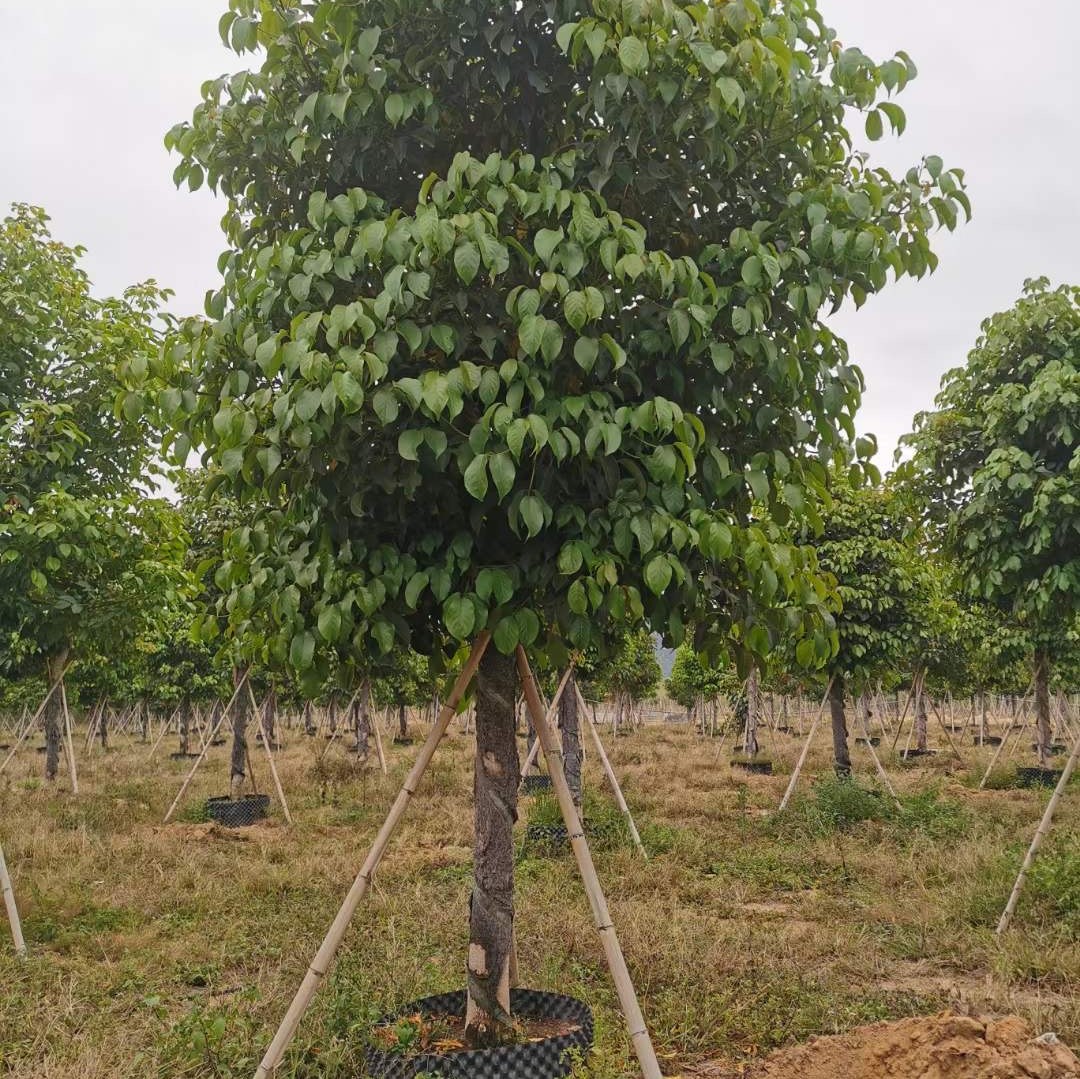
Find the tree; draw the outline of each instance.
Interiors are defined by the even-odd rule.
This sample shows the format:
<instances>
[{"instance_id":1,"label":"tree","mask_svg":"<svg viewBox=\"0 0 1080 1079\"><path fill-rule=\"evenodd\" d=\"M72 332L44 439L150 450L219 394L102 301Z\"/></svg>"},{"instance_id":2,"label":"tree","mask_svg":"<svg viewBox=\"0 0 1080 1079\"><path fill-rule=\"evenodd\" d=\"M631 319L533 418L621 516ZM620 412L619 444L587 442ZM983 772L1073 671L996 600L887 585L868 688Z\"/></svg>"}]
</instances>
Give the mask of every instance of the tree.
<instances>
[{"instance_id":1,"label":"tree","mask_svg":"<svg viewBox=\"0 0 1080 1079\"><path fill-rule=\"evenodd\" d=\"M616 706L615 731L623 719L632 720L633 703L655 694L663 677L657 657L654 638L647 630L624 634L604 656L592 664L587 676L588 691L601 699L613 699Z\"/></svg>"},{"instance_id":2,"label":"tree","mask_svg":"<svg viewBox=\"0 0 1080 1079\"><path fill-rule=\"evenodd\" d=\"M780 521L809 512L829 459L850 441L863 379L819 314L851 297L858 304L894 274L920 276L935 265L928 233L966 208L961 175L931 157L900 181L851 152L845 110L865 111L870 136L903 126L903 111L878 96L904 87L914 69L903 56L878 65L855 49L842 49L809 2L764 11L750 0L720 6L571 0L445 4L395 0L361 8L327 1L285 8L235 0L220 29L237 52L266 50L261 69L210 82L191 122L170 131L179 182L211 185L227 198L225 284L161 358L162 403L178 424L174 447L203 446L240 497L258 504L243 547L220 569L230 627L243 643L322 681L342 640L357 654L449 650L486 628L494 634L478 678L477 844L469 971L469 1039L479 1045L506 1036L512 880L514 648L520 644L563 666L571 650L606 649L625 632L647 628L678 644L688 619L707 606L720 633L742 624L747 603L761 614L739 646L767 651L774 601L804 602L812 622L820 605L801 553L749 521L755 498Z\"/></svg>"},{"instance_id":3,"label":"tree","mask_svg":"<svg viewBox=\"0 0 1080 1079\"><path fill-rule=\"evenodd\" d=\"M969 593L1015 616L1031 636L1040 764L1047 765L1051 739L1049 687L1055 653L1080 613L1080 549L1077 507L1080 496L1080 432L1076 420L1080 391L1080 288L1063 286L1053 290L1045 278L1026 282L1020 301L1010 310L988 318L966 364L945 374L935 411L918 414L909 443L916 451L913 467L923 487L934 518L942 527L941 540L959 559Z\"/></svg>"},{"instance_id":4,"label":"tree","mask_svg":"<svg viewBox=\"0 0 1080 1079\"><path fill-rule=\"evenodd\" d=\"M159 340L152 323L164 294L151 283L129 289L121 299L97 300L90 295L89 280L77 264L83 252L51 240L44 211L18 204L0 224L0 639L7 645L0 654L0 672L10 673L27 664L44 664L50 690L57 685L78 643L92 640L97 651L119 646L139 633L175 588L181 544L177 518L165 502L144 497L132 488L148 473L151 435L138 394L123 391L121 377L144 377ZM53 692L46 710L46 778L57 775L62 715L60 692Z\"/></svg>"}]
</instances>

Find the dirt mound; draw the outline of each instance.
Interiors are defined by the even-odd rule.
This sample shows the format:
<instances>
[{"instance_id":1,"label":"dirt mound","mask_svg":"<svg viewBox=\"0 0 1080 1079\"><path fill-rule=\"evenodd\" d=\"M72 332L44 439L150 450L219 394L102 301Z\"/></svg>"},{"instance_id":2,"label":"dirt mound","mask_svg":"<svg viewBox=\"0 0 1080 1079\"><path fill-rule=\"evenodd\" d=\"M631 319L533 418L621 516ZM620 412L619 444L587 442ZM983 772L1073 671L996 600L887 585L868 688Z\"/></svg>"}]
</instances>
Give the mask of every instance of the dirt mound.
<instances>
[{"instance_id":1,"label":"dirt mound","mask_svg":"<svg viewBox=\"0 0 1080 1079\"><path fill-rule=\"evenodd\" d=\"M921 1017L863 1027L844 1035L816 1038L805 1044L779 1051L759 1062L734 1067L729 1064L706 1065L687 1072L696 1079L907 1079L1069 1079L1080 1076L1080 1060L1051 1034L1036 1038L1026 1021L1014 1016L998 1020L972 1018L946 1012L934 1017Z\"/></svg>"}]
</instances>

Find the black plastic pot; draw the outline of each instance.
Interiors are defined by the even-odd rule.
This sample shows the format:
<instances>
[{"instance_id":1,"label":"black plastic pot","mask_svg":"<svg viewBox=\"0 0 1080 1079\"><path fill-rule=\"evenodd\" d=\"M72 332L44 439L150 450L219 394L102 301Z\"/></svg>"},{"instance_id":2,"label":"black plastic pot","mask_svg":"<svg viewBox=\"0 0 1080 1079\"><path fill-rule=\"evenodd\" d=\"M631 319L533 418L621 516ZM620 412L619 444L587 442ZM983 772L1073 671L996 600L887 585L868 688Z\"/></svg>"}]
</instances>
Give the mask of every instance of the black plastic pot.
<instances>
[{"instance_id":1,"label":"black plastic pot","mask_svg":"<svg viewBox=\"0 0 1080 1079\"><path fill-rule=\"evenodd\" d=\"M735 759L731 761L731 768L737 768L752 774L769 775L773 774L773 762L768 760L740 759Z\"/></svg>"},{"instance_id":2,"label":"black plastic pot","mask_svg":"<svg viewBox=\"0 0 1080 1079\"><path fill-rule=\"evenodd\" d=\"M1064 771L1039 767L1018 767L1017 772L1017 786L1021 788L1056 787Z\"/></svg>"},{"instance_id":3,"label":"black plastic pot","mask_svg":"<svg viewBox=\"0 0 1080 1079\"><path fill-rule=\"evenodd\" d=\"M936 756L938 751L929 749L924 750L916 749L901 750L900 756L902 760L912 760L921 757Z\"/></svg>"},{"instance_id":4,"label":"black plastic pot","mask_svg":"<svg viewBox=\"0 0 1080 1079\"><path fill-rule=\"evenodd\" d=\"M1053 743L1047 748L1048 755L1053 756L1057 756L1065 753L1068 747L1062 743ZM1033 751L1038 751L1038 743L1032 743L1031 747Z\"/></svg>"},{"instance_id":5,"label":"black plastic pot","mask_svg":"<svg viewBox=\"0 0 1080 1079\"><path fill-rule=\"evenodd\" d=\"M227 739L222 737L213 739L210 743L211 746L218 746L226 744Z\"/></svg>"},{"instance_id":6,"label":"black plastic pot","mask_svg":"<svg viewBox=\"0 0 1080 1079\"><path fill-rule=\"evenodd\" d=\"M981 741L981 745L992 746L998 746L1002 744L1003 739L1001 736L987 735ZM976 745L980 744L980 740L976 734L975 743Z\"/></svg>"},{"instance_id":7,"label":"black plastic pot","mask_svg":"<svg viewBox=\"0 0 1080 1079\"><path fill-rule=\"evenodd\" d=\"M591 1011L584 1003L565 995L515 988L511 993L511 1013L522 1018L569 1020L580 1024L580 1029L571 1033L542 1040L484 1050L473 1050L443 1054L421 1054L409 1056L375 1047L366 1048L365 1057L368 1074L379 1079L410 1079L421 1074L449 1079L560 1079L571 1074L577 1057L586 1058L593 1043L593 1019ZM418 1014L425 1017L464 1016L467 995L460 991L421 999L381 1019L377 1025L387 1025L401 1018Z\"/></svg>"},{"instance_id":8,"label":"black plastic pot","mask_svg":"<svg viewBox=\"0 0 1080 1079\"><path fill-rule=\"evenodd\" d=\"M569 843L569 834L565 825L543 825L529 824L526 828L525 837L527 842L556 844ZM586 836L597 839L609 839L615 832L617 827L609 822L597 824L586 822L584 828Z\"/></svg>"},{"instance_id":9,"label":"black plastic pot","mask_svg":"<svg viewBox=\"0 0 1080 1079\"><path fill-rule=\"evenodd\" d=\"M199 757L200 753L188 752L181 752L177 751L169 754L169 758L174 760L189 759L194 759Z\"/></svg>"},{"instance_id":10,"label":"black plastic pot","mask_svg":"<svg viewBox=\"0 0 1080 1079\"><path fill-rule=\"evenodd\" d=\"M253 794L234 800L226 796L210 797L206 803L206 812L209 819L228 827L242 827L249 826L266 817L271 799L268 794Z\"/></svg>"},{"instance_id":11,"label":"black plastic pot","mask_svg":"<svg viewBox=\"0 0 1080 1079\"><path fill-rule=\"evenodd\" d=\"M875 747L881 746L881 736L871 736L870 738L862 737L857 737L855 740L856 744L863 745L869 745Z\"/></svg>"},{"instance_id":12,"label":"black plastic pot","mask_svg":"<svg viewBox=\"0 0 1080 1079\"><path fill-rule=\"evenodd\" d=\"M6 751L11 749L11 743L0 743L0 751Z\"/></svg>"},{"instance_id":13,"label":"black plastic pot","mask_svg":"<svg viewBox=\"0 0 1080 1079\"><path fill-rule=\"evenodd\" d=\"M526 793L533 793L543 790L549 790L553 787L550 775L537 773L530 773L523 778L522 785L522 790Z\"/></svg>"},{"instance_id":14,"label":"black plastic pot","mask_svg":"<svg viewBox=\"0 0 1080 1079\"><path fill-rule=\"evenodd\" d=\"M396 736L393 740L393 745L404 746L410 746L414 744L414 739L410 737L404 737Z\"/></svg>"}]
</instances>

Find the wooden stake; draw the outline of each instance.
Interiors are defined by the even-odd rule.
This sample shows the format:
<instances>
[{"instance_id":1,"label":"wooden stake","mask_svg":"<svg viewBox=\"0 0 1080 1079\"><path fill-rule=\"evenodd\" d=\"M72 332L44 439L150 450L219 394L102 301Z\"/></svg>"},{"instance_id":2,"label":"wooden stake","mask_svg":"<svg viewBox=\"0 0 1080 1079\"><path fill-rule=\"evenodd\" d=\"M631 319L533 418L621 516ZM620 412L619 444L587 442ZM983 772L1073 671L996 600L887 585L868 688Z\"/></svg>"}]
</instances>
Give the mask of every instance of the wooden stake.
<instances>
[{"instance_id":1,"label":"wooden stake","mask_svg":"<svg viewBox=\"0 0 1080 1079\"><path fill-rule=\"evenodd\" d=\"M247 681L250 670L250 666L244 673L234 690L233 694L218 720L209 733L199 755L182 784L174 800L164 818L162 823L168 823L176 809L181 799L206 755L217 733Z\"/></svg>"},{"instance_id":2,"label":"wooden stake","mask_svg":"<svg viewBox=\"0 0 1080 1079\"><path fill-rule=\"evenodd\" d=\"M608 758L599 733L592 721L579 692L579 700L595 745L600 762L618 807L626 821L634 844L644 859L648 860L648 855L644 847L630 809L626 801L615 773Z\"/></svg>"},{"instance_id":3,"label":"wooden stake","mask_svg":"<svg viewBox=\"0 0 1080 1079\"><path fill-rule=\"evenodd\" d=\"M310 965L290 1006L255 1073L255 1079L265 1079L274 1074L300 1023L337 952L354 913L367 891L388 844L439 744L456 713L457 705L472 679L490 639L490 635L486 630L477 638L467 661L424 744L340 909Z\"/></svg>"},{"instance_id":4,"label":"wooden stake","mask_svg":"<svg viewBox=\"0 0 1080 1079\"><path fill-rule=\"evenodd\" d=\"M793 793L803 766L807 757L809 749L829 698L835 675L829 681L826 691L811 726L799 758L777 812L783 812L787 805Z\"/></svg>"},{"instance_id":5,"label":"wooden stake","mask_svg":"<svg viewBox=\"0 0 1080 1079\"><path fill-rule=\"evenodd\" d=\"M372 710L370 723L376 744L377 753L383 775L388 775L388 770L381 738L380 727L378 716L376 710Z\"/></svg>"},{"instance_id":6,"label":"wooden stake","mask_svg":"<svg viewBox=\"0 0 1080 1079\"><path fill-rule=\"evenodd\" d=\"M1055 790L1047 806L1013 887L1011 894L996 928L996 934L1000 935L1007 929L1015 912L1024 883L1039 849L1050 830L1055 812L1080 757L1080 737L1075 743Z\"/></svg>"},{"instance_id":7,"label":"wooden stake","mask_svg":"<svg viewBox=\"0 0 1080 1079\"><path fill-rule=\"evenodd\" d=\"M181 706L179 703L170 717L162 726L161 730L148 755L147 760L152 759L157 749L169 728L179 712Z\"/></svg>"},{"instance_id":8,"label":"wooden stake","mask_svg":"<svg viewBox=\"0 0 1080 1079\"><path fill-rule=\"evenodd\" d=\"M26 957L26 947L14 894L2 847L0 847L0 891L2 891L14 943L15 952L20 957Z\"/></svg>"},{"instance_id":9,"label":"wooden stake","mask_svg":"<svg viewBox=\"0 0 1080 1079\"><path fill-rule=\"evenodd\" d=\"M573 669L572 663L563 675L553 699L546 712L546 717L549 723L553 722L559 703L564 692ZM519 787L523 782L528 771L532 766L541 748L539 739L536 738L520 771Z\"/></svg>"},{"instance_id":10,"label":"wooden stake","mask_svg":"<svg viewBox=\"0 0 1080 1079\"><path fill-rule=\"evenodd\" d=\"M293 823L285 795L281 784L263 720L264 716L260 711L251 686L250 680L247 680L248 695L251 702L258 727L255 740L261 742L266 753L275 788L287 823L291 826ZM268 697L263 707L264 712L270 698ZM262 739L258 738L258 733L262 733Z\"/></svg>"},{"instance_id":11,"label":"wooden stake","mask_svg":"<svg viewBox=\"0 0 1080 1079\"><path fill-rule=\"evenodd\" d=\"M52 696L62 683L63 671L60 678L49 689L34 715L24 729L16 743L0 766L0 773L2 773L21 745L39 720Z\"/></svg>"},{"instance_id":12,"label":"wooden stake","mask_svg":"<svg viewBox=\"0 0 1080 1079\"><path fill-rule=\"evenodd\" d=\"M645 1079L663 1079L655 1053L596 872L578 814L564 773L561 746L545 716L531 669L523 647L517 647L517 664L525 696L547 763L549 772L601 941L634 1049Z\"/></svg>"}]
</instances>

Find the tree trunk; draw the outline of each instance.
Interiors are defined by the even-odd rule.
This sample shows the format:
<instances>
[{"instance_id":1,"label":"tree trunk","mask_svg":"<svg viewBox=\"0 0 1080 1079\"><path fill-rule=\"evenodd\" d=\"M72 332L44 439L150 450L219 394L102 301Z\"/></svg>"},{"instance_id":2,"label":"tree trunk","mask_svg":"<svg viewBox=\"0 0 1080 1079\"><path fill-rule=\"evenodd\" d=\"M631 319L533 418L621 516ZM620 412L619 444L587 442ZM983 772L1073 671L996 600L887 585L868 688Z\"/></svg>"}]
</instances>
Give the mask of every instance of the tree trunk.
<instances>
[{"instance_id":1,"label":"tree trunk","mask_svg":"<svg viewBox=\"0 0 1080 1079\"><path fill-rule=\"evenodd\" d=\"M565 776L575 805L580 812L582 805L582 751L580 733L580 720L575 678L572 674L567 682L559 702L559 721L561 729Z\"/></svg>"},{"instance_id":2,"label":"tree trunk","mask_svg":"<svg viewBox=\"0 0 1080 1079\"><path fill-rule=\"evenodd\" d=\"M398 738L402 741L406 740L408 736L407 727L407 712L405 704L399 704L398 709Z\"/></svg>"},{"instance_id":3,"label":"tree trunk","mask_svg":"<svg viewBox=\"0 0 1080 1079\"><path fill-rule=\"evenodd\" d=\"M46 743L46 753L45 776L48 781L54 781L58 776L61 741L64 735L63 727L64 719L61 690L57 688L50 698L44 714L44 724ZM47 682L47 689L51 690L61 679L66 666L69 649L66 645L45 659Z\"/></svg>"},{"instance_id":4,"label":"tree trunk","mask_svg":"<svg viewBox=\"0 0 1080 1079\"><path fill-rule=\"evenodd\" d=\"M514 868L513 827L517 817L517 795L519 763L515 733L514 704L516 693L516 667L514 658L501 655L495 648L487 649L477 671L476 716L474 882L470 905L470 940L467 969L468 987L466 1039L473 1048L498 1044L514 1034L510 1015L509 970L513 941L513 908Z\"/></svg>"},{"instance_id":5,"label":"tree trunk","mask_svg":"<svg viewBox=\"0 0 1080 1079\"><path fill-rule=\"evenodd\" d=\"M745 734L745 752L747 757L756 757L760 749L758 737L758 730L760 715L761 697L758 672L756 667L752 667L746 684L747 702L746 727Z\"/></svg>"},{"instance_id":6,"label":"tree trunk","mask_svg":"<svg viewBox=\"0 0 1080 1079\"><path fill-rule=\"evenodd\" d=\"M1036 719L1037 749L1040 766L1046 768L1050 763L1050 749L1052 740L1049 692L1050 660L1045 650L1037 649L1034 658L1034 688Z\"/></svg>"},{"instance_id":7,"label":"tree trunk","mask_svg":"<svg viewBox=\"0 0 1080 1079\"><path fill-rule=\"evenodd\" d=\"M179 733L180 745L179 749L180 753L186 755L190 753L190 730L191 708L190 698L185 697L181 705L179 716Z\"/></svg>"},{"instance_id":8,"label":"tree trunk","mask_svg":"<svg viewBox=\"0 0 1080 1079\"><path fill-rule=\"evenodd\" d=\"M313 736L317 733L317 729L314 717L314 707L312 701L306 701L303 710L303 718L305 734L309 736Z\"/></svg>"},{"instance_id":9,"label":"tree trunk","mask_svg":"<svg viewBox=\"0 0 1080 1079\"><path fill-rule=\"evenodd\" d=\"M845 679L840 673L834 673L829 694L829 702L834 753L834 766L837 777L848 778L851 774L851 765L845 709Z\"/></svg>"},{"instance_id":10,"label":"tree trunk","mask_svg":"<svg viewBox=\"0 0 1080 1079\"><path fill-rule=\"evenodd\" d=\"M261 713L261 731L264 742L272 750L276 748L276 726L277 714L276 691L271 685Z\"/></svg>"},{"instance_id":11,"label":"tree trunk","mask_svg":"<svg viewBox=\"0 0 1080 1079\"><path fill-rule=\"evenodd\" d=\"M148 702L144 699L139 703L141 742L144 744L148 743L149 737L150 712Z\"/></svg>"},{"instance_id":12,"label":"tree trunk","mask_svg":"<svg viewBox=\"0 0 1080 1079\"><path fill-rule=\"evenodd\" d=\"M985 690L979 690L979 696L980 718L979 739L980 745L985 744L985 740L988 732L987 727L987 696Z\"/></svg>"},{"instance_id":13,"label":"tree trunk","mask_svg":"<svg viewBox=\"0 0 1080 1079\"><path fill-rule=\"evenodd\" d=\"M108 748L108 705L107 701L103 701L99 713L99 734L101 746L104 751Z\"/></svg>"},{"instance_id":14,"label":"tree trunk","mask_svg":"<svg viewBox=\"0 0 1080 1079\"><path fill-rule=\"evenodd\" d=\"M248 750L246 739L246 730L248 718L248 697L246 690L237 694L233 707L233 741L231 754L230 787L230 795L235 800L241 796L246 773ZM238 684L243 675L240 671L234 670L234 685Z\"/></svg>"},{"instance_id":15,"label":"tree trunk","mask_svg":"<svg viewBox=\"0 0 1080 1079\"><path fill-rule=\"evenodd\" d=\"M354 706L354 729L356 742L358 762L363 763L369 759L370 753L369 739L371 726L370 713L371 685L369 680L365 680Z\"/></svg>"},{"instance_id":16,"label":"tree trunk","mask_svg":"<svg viewBox=\"0 0 1080 1079\"><path fill-rule=\"evenodd\" d=\"M338 716L336 695L332 694L329 700L328 707L328 724L330 735L336 734L338 723Z\"/></svg>"},{"instance_id":17,"label":"tree trunk","mask_svg":"<svg viewBox=\"0 0 1080 1079\"><path fill-rule=\"evenodd\" d=\"M916 749L921 752L925 752L928 747L928 719L924 686L920 678L916 690L916 706L915 723Z\"/></svg>"}]
</instances>

